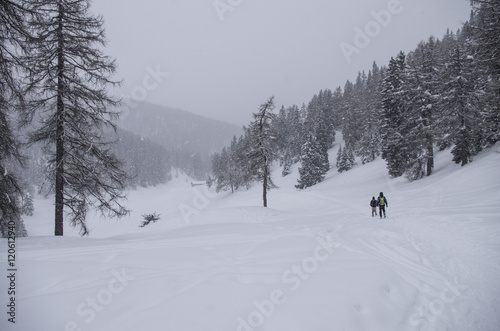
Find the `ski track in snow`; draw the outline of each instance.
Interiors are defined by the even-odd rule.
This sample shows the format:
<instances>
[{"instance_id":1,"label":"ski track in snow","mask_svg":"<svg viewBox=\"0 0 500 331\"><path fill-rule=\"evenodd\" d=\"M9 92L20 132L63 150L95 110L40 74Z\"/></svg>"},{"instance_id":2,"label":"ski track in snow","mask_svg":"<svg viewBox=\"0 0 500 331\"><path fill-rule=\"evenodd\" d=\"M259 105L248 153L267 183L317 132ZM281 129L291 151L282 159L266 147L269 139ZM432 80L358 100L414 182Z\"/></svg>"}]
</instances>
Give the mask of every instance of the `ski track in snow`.
<instances>
[{"instance_id":1,"label":"ski track in snow","mask_svg":"<svg viewBox=\"0 0 500 331\"><path fill-rule=\"evenodd\" d=\"M295 191L296 173L276 180L281 189L271 191L269 197L271 208L259 208L260 190L258 185L247 191L204 198L203 208L187 222L178 211L179 204L192 206L199 195L181 179L164 187L131 192L132 216L118 232L103 220L91 221L98 237L84 238L71 237L55 238L42 235L18 239L19 270L17 304L19 322L14 325L0 319L0 330L63 330L73 321L80 330L209 330L327 331L334 330L464 330L496 331L500 321L497 312L500 305L500 226L497 221L500 214L500 157L498 153L484 153L468 166L463 168L450 164L447 151L439 153L434 176L412 183L386 178L384 161L379 160L341 175L332 172L324 182L303 191ZM388 218L371 217L368 201L382 189L389 199ZM168 217L143 229L137 227L141 214L154 210ZM107 302L111 284L118 284L116 273L127 274L122 288ZM49 217L37 213L33 218L27 219L28 231L41 229L39 222ZM278 304L262 309L277 292L282 294ZM106 301L97 309L88 304L88 297ZM4 307L8 299L2 290L1 302ZM3 253L0 261L7 261Z\"/></svg>"}]
</instances>

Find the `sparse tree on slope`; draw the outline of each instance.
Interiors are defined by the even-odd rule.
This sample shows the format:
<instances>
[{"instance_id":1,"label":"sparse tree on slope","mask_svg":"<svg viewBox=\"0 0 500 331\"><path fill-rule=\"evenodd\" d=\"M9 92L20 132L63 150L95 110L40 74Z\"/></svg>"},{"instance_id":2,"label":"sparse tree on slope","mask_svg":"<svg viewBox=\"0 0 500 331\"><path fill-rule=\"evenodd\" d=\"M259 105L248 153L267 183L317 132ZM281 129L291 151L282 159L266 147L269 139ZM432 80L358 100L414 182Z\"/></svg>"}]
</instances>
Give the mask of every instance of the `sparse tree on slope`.
<instances>
[{"instance_id":1,"label":"sparse tree on slope","mask_svg":"<svg viewBox=\"0 0 500 331\"><path fill-rule=\"evenodd\" d=\"M272 114L275 107L274 102L274 97L272 97L259 107L259 111L253 114L254 120L250 125L248 129L247 147L248 151L246 158L248 162L248 176L256 178L263 186L263 206L267 208L267 193L269 189L276 188L271 177L271 165L275 157L272 147L276 136L271 127L271 124L276 114Z\"/></svg>"}]
</instances>

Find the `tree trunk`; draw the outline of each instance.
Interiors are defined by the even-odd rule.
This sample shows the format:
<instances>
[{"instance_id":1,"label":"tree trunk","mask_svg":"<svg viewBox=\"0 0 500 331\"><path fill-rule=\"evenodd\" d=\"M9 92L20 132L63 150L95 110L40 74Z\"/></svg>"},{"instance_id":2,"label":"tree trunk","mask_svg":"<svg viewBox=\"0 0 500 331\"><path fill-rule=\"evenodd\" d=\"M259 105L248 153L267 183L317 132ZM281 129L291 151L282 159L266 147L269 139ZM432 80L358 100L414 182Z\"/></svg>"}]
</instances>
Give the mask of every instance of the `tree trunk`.
<instances>
[{"instance_id":1,"label":"tree trunk","mask_svg":"<svg viewBox=\"0 0 500 331\"><path fill-rule=\"evenodd\" d=\"M460 151L461 157L461 166L463 166L467 165L469 157L469 146L467 142L467 131L462 129L461 130L460 142L461 148L461 153ZM461 128L466 128L466 124L465 117L462 112L461 119ZM465 109L464 107L461 109Z\"/></svg>"},{"instance_id":2,"label":"tree trunk","mask_svg":"<svg viewBox=\"0 0 500 331\"><path fill-rule=\"evenodd\" d=\"M57 121L56 134L56 152L55 197L55 236L63 236L64 199L64 108L63 95L64 91L63 78L64 67L63 44L63 36L62 32L63 28L62 23L62 12L61 7L59 4L58 31L58 66L57 70L58 82L57 105L56 116Z\"/></svg>"},{"instance_id":3,"label":"tree trunk","mask_svg":"<svg viewBox=\"0 0 500 331\"><path fill-rule=\"evenodd\" d=\"M433 139L432 134L429 134L428 136L427 147L427 163L426 168L427 172L426 175L429 176L433 173L432 172L434 165L434 160L433 143Z\"/></svg>"},{"instance_id":4,"label":"tree trunk","mask_svg":"<svg viewBox=\"0 0 500 331\"><path fill-rule=\"evenodd\" d=\"M267 176L268 178L267 169L267 165L266 168L264 170L263 190L263 206L266 207L267 207Z\"/></svg>"},{"instance_id":5,"label":"tree trunk","mask_svg":"<svg viewBox=\"0 0 500 331\"><path fill-rule=\"evenodd\" d=\"M427 129L426 136L426 145L427 153L426 151L427 156L426 165L426 176L431 176L434 166L434 153L433 149L434 139L433 129L434 131L433 115L433 111L428 109L423 115L424 117L424 124Z\"/></svg>"}]
</instances>

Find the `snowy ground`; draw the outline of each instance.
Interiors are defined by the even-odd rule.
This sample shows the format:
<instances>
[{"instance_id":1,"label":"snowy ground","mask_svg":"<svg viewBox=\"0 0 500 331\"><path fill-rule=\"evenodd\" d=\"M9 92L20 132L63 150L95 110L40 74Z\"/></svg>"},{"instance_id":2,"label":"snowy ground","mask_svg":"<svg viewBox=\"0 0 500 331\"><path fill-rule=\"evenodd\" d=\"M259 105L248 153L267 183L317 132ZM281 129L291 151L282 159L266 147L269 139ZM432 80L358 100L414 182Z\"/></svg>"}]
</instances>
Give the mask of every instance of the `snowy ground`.
<instances>
[{"instance_id":1,"label":"snowy ground","mask_svg":"<svg viewBox=\"0 0 500 331\"><path fill-rule=\"evenodd\" d=\"M500 149L498 145L475 158L473 163L463 168L450 162L449 150L438 154L435 171L431 177L412 183L388 177L382 159L340 175L332 170L323 183L303 191L296 191L297 168L289 177L275 176L280 189L269 193L269 208L261 208L261 188L257 185L247 191L215 195L202 187L192 187L186 178L179 178L164 186L130 192L128 205L132 210L131 217L118 221L95 218L90 220L92 230L90 238L78 238L78 232L65 225L65 237L53 238L52 201L40 199L36 201L36 214L26 220L30 237L17 239L16 308L16 324L9 323L7 287L9 279L2 275L0 301L3 308L0 330L45 331L68 330L119 331L158 330L187 331L262 330L270 331L393 330L500 330ZM388 219L372 218L368 200L384 191L389 201ZM161 213L161 220L139 229L141 214ZM7 240L1 239L0 265L6 266Z\"/></svg>"}]
</instances>

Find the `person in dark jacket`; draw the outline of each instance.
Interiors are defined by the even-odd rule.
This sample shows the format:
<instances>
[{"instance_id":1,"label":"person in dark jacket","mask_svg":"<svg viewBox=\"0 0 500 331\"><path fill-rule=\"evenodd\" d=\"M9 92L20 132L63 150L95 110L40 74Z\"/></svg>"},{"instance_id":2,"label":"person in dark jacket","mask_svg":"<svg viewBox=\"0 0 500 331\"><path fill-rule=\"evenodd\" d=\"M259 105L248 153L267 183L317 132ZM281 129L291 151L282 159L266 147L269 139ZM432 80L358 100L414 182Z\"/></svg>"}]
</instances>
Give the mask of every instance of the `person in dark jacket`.
<instances>
[{"instance_id":1,"label":"person in dark jacket","mask_svg":"<svg viewBox=\"0 0 500 331\"><path fill-rule=\"evenodd\" d=\"M386 215L385 207L388 207L388 202L387 198L383 195L383 192L380 192L380 194L377 200L377 201L379 208L379 215L381 219L382 217L382 212L384 216L385 219Z\"/></svg>"},{"instance_id":2,"label":"person in dark jacket","mask_svg":"<svg viewBox=\"0 0 500 331\"><path fill-rule=\"evenodd\" d=\"M376 199L374 198L376 197L372 197L372 200L370 201L370 205L372 208L372 217L377 216L377 211L376 207L378 206L378 203Z\"/></svg>"}]
</instances>

